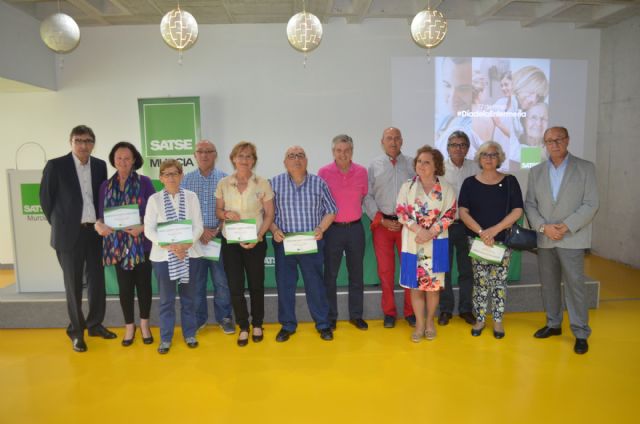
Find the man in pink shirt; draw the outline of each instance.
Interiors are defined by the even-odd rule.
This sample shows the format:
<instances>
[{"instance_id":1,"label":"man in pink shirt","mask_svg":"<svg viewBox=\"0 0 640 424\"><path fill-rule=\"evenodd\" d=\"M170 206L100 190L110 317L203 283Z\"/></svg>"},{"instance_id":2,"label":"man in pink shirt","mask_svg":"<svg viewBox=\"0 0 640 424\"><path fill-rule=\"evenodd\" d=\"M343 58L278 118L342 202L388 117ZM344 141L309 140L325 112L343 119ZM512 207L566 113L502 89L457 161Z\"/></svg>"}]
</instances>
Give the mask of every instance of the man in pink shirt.
<instances>
[{"instance_id":1,"label":"man in pink shirt","mask_svg":"<svg viewBox=\"0 0 640 424\"><path fill-rule=\"evenodd\" d=\"M368 325L363 319L363 266L365 243L364 229L361 222L362 210L362 202L368 191L368 181L367 172L364 167L352 162L353 148L353 142L350 136L342 134L333 138L332 143L333 162L321 168L318 174L327 184L338 208L338 212L334 221L324 235L325 242L324 253L324 281L327 288L330 309L329 316L331 327L335 330L338 313L337 308L337 293L336 280L344 251L346 258L349 284L348 289L349 321L357 328L361 330L368 330Z\"/></svg>"}]
</instances>

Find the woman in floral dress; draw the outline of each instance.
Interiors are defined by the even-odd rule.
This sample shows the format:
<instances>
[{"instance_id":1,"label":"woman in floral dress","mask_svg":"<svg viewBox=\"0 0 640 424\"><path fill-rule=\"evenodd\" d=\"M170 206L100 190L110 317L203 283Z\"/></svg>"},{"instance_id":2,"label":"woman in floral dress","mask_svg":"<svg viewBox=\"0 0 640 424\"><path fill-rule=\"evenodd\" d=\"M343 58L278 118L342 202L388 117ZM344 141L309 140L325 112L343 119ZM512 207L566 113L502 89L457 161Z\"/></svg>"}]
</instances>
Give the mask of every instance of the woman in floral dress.
<instances>
[{"instance_id":1,"label":"woman in floral dress","mask_svg":"<svg viewBox=\"0 0 640 424\"><path fill-rule=\"evenodd\" d=\"M432 341L436 335L434 319L435 311L439 303L439 291L444 288L444 279L448 266L447 229L454 220L456 212L456 196L454 188L438 177L444 175L444 159L440 151L429 146L424 146L417 151L414 161L414 167L417 175L403 184L398 195L396 210L399 220L403 224L402 233L401 286L411 289L411 299L416 318L416 326L411 338L413 342L420 342L424 337Z\"/></svg>"}]
</instances>

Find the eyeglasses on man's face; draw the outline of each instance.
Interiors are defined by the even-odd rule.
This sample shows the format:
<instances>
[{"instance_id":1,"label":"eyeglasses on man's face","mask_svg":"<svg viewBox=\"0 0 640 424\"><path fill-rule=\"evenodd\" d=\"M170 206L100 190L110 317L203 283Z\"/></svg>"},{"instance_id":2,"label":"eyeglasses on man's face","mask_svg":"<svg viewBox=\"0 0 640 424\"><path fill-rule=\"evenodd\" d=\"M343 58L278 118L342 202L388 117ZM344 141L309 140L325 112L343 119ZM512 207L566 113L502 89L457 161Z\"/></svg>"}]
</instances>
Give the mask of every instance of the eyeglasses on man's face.
<instances>
[{"instance_id":1,"label":"eyeglasses on man's face","mask_svg":"<svg viewBox=\"0 0 640 424\"><path fill-rule=\"evenodd\" d=\"M450 143L446 146L449 148L456 149L462 149L469 148L469 144L465 143Z\"/></svg>"},{"instance_id":2,"label":"eyeglasses on man's face","mask_svg":"<svg viewBox=\"0 0 640 424\"><path fill-rule=\"evenodd\" d=\"M213 154L217 153L217 151L212 149L208 149L210 150L196 150L196 154L203 155Z\"/></svg>"},{"instance_id":3,"label":"eyeglasses on man's face","mask_svg":"<svg viewBox=\"0 0 640 424\"><path fill-rule=\"evenodd\" d=\"M86 146L95 144L95 143L94 139L90 138L74 138L76 137L72 138L72 142L77 145L84 145Z\"/></svg>"},{"instance_id":4,"label":"eyeglasses on man's face","mask_svg":"<svg viewBox=\"0 0 640 424\"><path fill-rule=\"evenodd\" d=\"M287 155L287 159L292 160L299 159L301 160L306 158L306 154L302 152L298 152L300 153L290 153Z\"/></svg>"},{"instance_id":5,"label":"eyeglasses on man's face","mask_svg":"<svg viewBox=\"0 0 640 424\"><path fill-rule=\"evenodd\" d=\"M554 146L559 146L563 144L565 139L567 138L566 136L562 136L554 139L548 139L544 140L545 145L549 146L556 145Z\"/></svg>"}]
</instances>

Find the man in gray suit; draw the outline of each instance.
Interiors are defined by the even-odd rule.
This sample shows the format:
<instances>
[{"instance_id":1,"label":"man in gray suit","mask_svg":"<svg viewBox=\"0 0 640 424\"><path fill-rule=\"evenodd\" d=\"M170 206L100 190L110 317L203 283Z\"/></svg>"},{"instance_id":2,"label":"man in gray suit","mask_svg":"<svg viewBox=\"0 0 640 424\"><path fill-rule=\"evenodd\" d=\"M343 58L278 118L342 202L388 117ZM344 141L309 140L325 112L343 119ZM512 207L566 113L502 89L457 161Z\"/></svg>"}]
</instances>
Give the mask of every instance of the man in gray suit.
<instances>
[{"instance_id":1,"label":"man in gray suit","mask_svg":"<svg viewBox=\"0 0 640 424\"><path fill-rule=\"evenodd\" d=\"M543 301L547 316L547 324L533 335L537 338L545 338L562 334L561 326L563 316L560 279L564 278L564 295L569 317L570 327L576 339L574 350L576 354L585 354L588 350L587 339L591 332L588 322L588 308L585 302L584 250L591 246L592 222L599 204L594 163L576 157L568 152L569 136L567 129L563 127L551 127L544 132L544 141L549 160L539 164L530 170L525 206L526 215L532 228L538 229L538 261Z\"/></svg>"}]
</instances>

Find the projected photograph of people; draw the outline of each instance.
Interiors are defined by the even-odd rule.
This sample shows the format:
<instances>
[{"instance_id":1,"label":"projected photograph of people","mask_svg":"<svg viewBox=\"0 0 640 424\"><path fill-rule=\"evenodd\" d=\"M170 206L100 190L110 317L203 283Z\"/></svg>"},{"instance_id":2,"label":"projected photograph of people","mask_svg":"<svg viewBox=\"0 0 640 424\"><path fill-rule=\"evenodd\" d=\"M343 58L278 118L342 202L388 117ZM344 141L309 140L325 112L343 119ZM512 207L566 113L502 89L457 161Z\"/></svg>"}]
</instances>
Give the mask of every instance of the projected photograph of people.
<instances>
[{"instance_id":1,"label":"projected photograph of people","mask_svg":"<svg viewBox=\"0 0 640 424\"><path fill-rule=\"evenodd\" d=\"M435 147L445 153L448 136L454 131L461 130L469 135L471 145L469 151L468 158L472 159L479 145L486 141L491 140L500 143L507 155L507 159L502 166L502 170L513 171L534 166L542 160L542 135L549 122L549 100L550 60L545 59L438 57L435 64Z\"/></svg>"}]
</instances>

